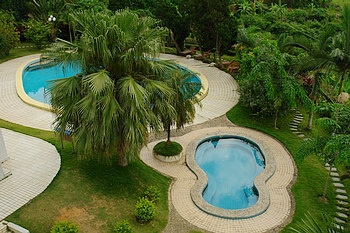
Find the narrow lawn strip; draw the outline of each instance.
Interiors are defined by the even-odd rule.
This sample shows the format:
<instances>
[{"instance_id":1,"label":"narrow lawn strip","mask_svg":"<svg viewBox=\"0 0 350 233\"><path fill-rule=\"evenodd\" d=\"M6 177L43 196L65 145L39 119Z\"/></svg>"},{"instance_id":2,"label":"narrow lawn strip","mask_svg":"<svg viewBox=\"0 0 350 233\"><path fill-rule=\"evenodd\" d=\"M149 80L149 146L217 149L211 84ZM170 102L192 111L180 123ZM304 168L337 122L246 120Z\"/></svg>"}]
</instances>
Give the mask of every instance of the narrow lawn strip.
<instances>
[{"instance_id":1,"label":"narrow lawn strip","mask_svg":"<svg viewBox=\"0 0 350 233\"><path fill-rule=\"evenodd\" d=\"M32 44L30 43L22 43L17 46L20 46L21 48L17 48L11 49L9 55L5 56L1 58L0 59L0 63L2 63L9 60L20 57L33 54L37 54L42 52L42 50L35 48L37 47L32 47ZM26 47L22 48L22 45L23 46L29 46L31 47Z\"/></svg>"},{"instance_id":2,"label":"narrow lawn strip","mask_svg":"<svg viewBox=\"0 0 350 233\"><path fill-rule=\"evenodd\" d=\"M65 143L65 149L61 148L59 138L52 132L39 130L26 127L0 120L0 127L5 128L42 139L55 145L61 156L61 168L58 174L46 190L40 195L8 217L6 220L16 223L30 230L31 233L37 233L50 232L50 229L56 220L68 220L73 222L79 226L81 231L85 233L106 232L113 232L113 228L116 223L124 219L129 221L135 232L160 232L165 228L168 218L168 191L170 180L156 172L138 160L131 163L126 167L117 167L117 161L113 161L110 166L101 164L96 161L79 161L76 154L72 153L71 147L69 143ZM143 225L136 222L134 214L135 205L139 198L150 185L156 186L160 190L161 194L160 200L156 203L157 213L157 217L149 223Z\"/></svg>"},{"instance_id":3,"label":"narrow lawn strip","mask_svg":"<svg viewBox=\"0 0 350 233\"><path fill-rule=\"evenodd\" d=\"M323 214L331 218L335 215L335 188L331 185L329 186L327 194L328 202L326 203L319 201L318 197L322 193L327 175L327 172L323 165L322 161L315 156L308 156L303 162L299 161L295 161L298 169L298 178L292 189L296 204L296 207L292 222L281 232L287 232L287 228L295 226L297 222L303 218L305 213L310 212L316 219L326 233L326 224L323 218ZM262 118L252 115L249 109L242 107L240 103L227 113L227 117L235 124L241 126L258 130L272 136L284 144L293 156L295 155L302 140L289 130L289 124L293 119L295 112L291 112L287 115L279 119L279 129L275 129L273 125L273 118ZM304 122L308 119L304 114Z\"/></svg>"}]
</instances>

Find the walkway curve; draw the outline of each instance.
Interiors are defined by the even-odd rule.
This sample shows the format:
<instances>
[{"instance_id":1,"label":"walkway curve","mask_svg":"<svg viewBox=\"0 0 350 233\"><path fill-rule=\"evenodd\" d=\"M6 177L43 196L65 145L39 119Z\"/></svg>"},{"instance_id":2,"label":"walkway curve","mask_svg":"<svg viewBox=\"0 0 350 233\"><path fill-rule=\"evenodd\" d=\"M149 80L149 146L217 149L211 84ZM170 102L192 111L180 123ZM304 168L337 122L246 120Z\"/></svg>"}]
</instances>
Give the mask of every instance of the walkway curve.
<instances>
[{"instance_id":1,"label":"walkway curve","mask_svg":"<svg viewBox=\"0 0 350 233\"><path fill-rule=\"evenodd\" d=\"M24 205L45 190L52 181L60 169L60 156L55 147L51 144L43 140L5 129L0 128L4 139L6 151L9 158L2 165L5 170L11 171L12 175L11 175L0 182L0 221Z\"/></svg>"},{"instance_id":2,"label":"walkway curve","mask_svg":"<svg viewBox=\"0 0 350 233\"><path fill-rule=\"evenodd\" d=\"M16 72L19 67L24 63L30 60L41 57L37 54L22 57L11 60L0 64L0 119L1 119L18 124L34 128L45 130L52 130L52 124L54 120L54 114L50 112L33 107L23 102L18 96L16 90Z\"/></svg>"},{"instance_id":3,"label":"walkway curve","mask_svg":"<svg viewBox=\"0 0 350 233\"><path fill-rule=\"evenodd\" d=\"M185 152L190 142L195 138L201 137L205 138L212 134L231 134L246 137L257 143L264 153L270 153L274 159L276 168L274 174L266 183L270 196L270 205L266 211L258 216L247 219L233 220L220 218L207 214L199 209L193 202L190 195L190 190L197 178L193 172L187 166L185 160L185 155L183 155L181 161L174 163L165 163L158 160L152 155L152 149L159 141L152 142L141 150L140 157L146 164L164 174L173 178L173 182L170 192L170 196L174 207L179 214L190 223L200 228L211 232L220 233L232 232L241 233L276 232L282 227L289 223L294 212L294 205L290 190L291 186L294 182L296 177L296 171L294 168L294 163L292 158L288 151L278 141L267 135L257 131L245 128L233 126L234 127L219 127L207 128L196 130L179 137L174 137L173 140L179 142L183 147Z\"/></svg>"},{"instance_id":4,"label":"walkway curve","mask_svg":"<svg viewBox=\"0 0 350 233\"><path fill-rule=\"evenodd\" d=\"M50 112L37 108L31 106L25 103L18 97L15 86L16 86L16 78L15 77L17 69L24 63L41 56L37 54L14 59L0 64L0 118L17 124L44 130L52 130L52 124L54 121L54 115ZM196 106L196 115L193 124L199 124L225 114L229 110L238 102L239 96L237 90L238 86L235 80L228 74L214 67L210 67L209 64L197 60L166 54L162 54L160 57L164 59L168 59L177 61L203 74L207 78L209 86L209 91L207 96L201 101L202 107Z\"/></svg>"}]
</instances>

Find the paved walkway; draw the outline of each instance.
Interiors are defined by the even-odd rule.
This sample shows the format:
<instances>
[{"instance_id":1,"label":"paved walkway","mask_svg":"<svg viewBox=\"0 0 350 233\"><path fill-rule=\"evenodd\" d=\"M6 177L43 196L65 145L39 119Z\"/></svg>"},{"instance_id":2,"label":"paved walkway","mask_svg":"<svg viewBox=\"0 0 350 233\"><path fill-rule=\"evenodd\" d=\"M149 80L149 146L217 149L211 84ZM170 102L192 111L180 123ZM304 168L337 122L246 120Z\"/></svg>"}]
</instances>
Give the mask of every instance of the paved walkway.
<instances>
[{"instance_id":1,"label":"paved walkway","mask_svg":"<svg viewBox=\"0 0 350 233\"><path fill-rule=\"evenodd\" d=\"M25 62L35 58L39 58L39 55L31 55L11 60L0 64L0 119L6 120L14 123L26 126L40 129L45 130L52 130L52 123L54 120L54 115L50 112L33 107L26 104L17 96L16 87L16 77L15 79L16 72L19 66Z\"/></svg>"},{"instance_id":2,"label":"paved walkway","mask_svg":"<svg viewBox=\"0 0 350 233\"><path fill-rule=\"evenodd\" d=\"M276 168L274 174L266 183L270 196L270 205L266 211L262 214L248 219L234 220L224 219L207 214L199 209L193 202L190 195L190 190L197 178L192 171L190 171L185 162L185 155L179 162L171 163L165 163L158 160L152 155L152 150L157 141L151 143L142 149L140 156L145 163L162 173L172 177L174 181L170 193L172 203L177 212L190 223L202 229L212 232L219 233L232 232L239 233L276 232L290 221L293 213L293 201L289 193L292 183L296 176L296 172L294 168L293 160L288 152L279 142L263 133L245 128L231 126L233 127L215 127L196 130L179 137L173 138L173 140L179 142L184 148L186 152L187 145L194 139L198 137L203 137L203 139L214 133L218 135L228 133L249 138L258 144L265 154L269 153L273 156Z\"/></svg>"},{"instance_id":3,"label":"paved walkway","mask_svg":"<svg viewBox=\"0 0 350 233\"><path fill-rule=\"evenodd\" d=\"M233 133L242 134L262 142L274 149L277 163L280 164L274 175L267 183L271 193L271 207L263 214L251 219L239 220L231 220L214 217L201 211L193 204L189 195L189 189L194 182L195 176L188 169L183 160L179 163L168 165L155 160L151 154L151 150L155 142L142 150L141 157L148 164L164 173L176 178L171 190L171 200L177 212L188 222L200 228L214 232L262 232L276 228L276 226L283 225L291 213L291 201L285 187L290 184L295 171L289 155L279 143L263 134L258 132L237 127L230 127ZM15 88L15 74L18 67L24 62L39 56L32 55L13 60L0 64L0 118L15 123L45 130L51 130L54 116L49 112L32 107L22 102L17 95ZM199 61L170 55L162 55L163 58L176 60L193 68L207 77L209 85L209 92L207 96L202 102L202 108L197 108L197 112L193 125L203 123L223 115L238 102L237 84L233 78L228 74ZM20 175L17 177L22 180L15 182L21 185L38 181L47 178L50 182L58 171L59 163L59 158L53 147L51 151L44 142L40 140L5 130L4 136L6 140L6 145L10 150L8 163L13 163L18 160L17 165L23 164L24 168L29 164L35 168L40 167L40 169L28 169L39 177L29 178L29 174L24 176ZM214 131L219 133L221 129L215 128L197 130L175 139L183 144L185 148L191 139L200 135L205 136L207 132ZM23 194L22 202L28 201L43 191L48 184L38 188L33 184L34 190L26 192L33 195ZM0 186L18 176L15 168L5 164L5 168L11 169L13 173L12 178L8 178L0 182ZM6 206L0 202L0 210L11 205L18 208L22 205L6 201ZM30 160L25 163L14 158L28 154ZM47 161L35 160L30 157L44 155ZM0 193L0 200L4 197L13 195ZM9 184L4 188L0 187L0 190L9 189ZM28 145L21 150L22 145ZM48 172L41 174L40 170ZM10 152L15 148L17 152ZM31 155L32 150L35 154Z\"/></svg>"},{"instance_id":4,"label":"paved walkway","mask_svg":"<svg viewBox=\"0 0 350 233\"><path fill-rule=\"evenodd\" d=\"M5 170L10 170L12 174L0 182L0 221L24 205L45 190L59 171L60 165L60 156L55 147L51 144L40 139L32 137L5 129L0 128L4 139L6 151L9 158L2 165Z\"/></svg>"},{"instance_id":5,"label":"paved walkway","mask_svg":"<svg viewBox=\"0 0 350 233\"><path fill-rule=\"evenodd\" d=\"M39 58L39 55L30 55L5 62L0 65L0 118L11 122L35 128L46 130L52 130L52 123L54 120L54 115L50 112L33 107L26 104L17 96L15 77L18 67L25 62L35 58ZM237 92L237 88L238 86L235 80L228 74L199 61L171 55L164 55L160 56L165 59L171 59L176 60L193 68L207 77L209 85L209 91L207 97L201 101L202 107L196 107L196 116L193 124L199 124L225 114L230 109L238 102L239 96Z\"/></svg>"}]
</instances>

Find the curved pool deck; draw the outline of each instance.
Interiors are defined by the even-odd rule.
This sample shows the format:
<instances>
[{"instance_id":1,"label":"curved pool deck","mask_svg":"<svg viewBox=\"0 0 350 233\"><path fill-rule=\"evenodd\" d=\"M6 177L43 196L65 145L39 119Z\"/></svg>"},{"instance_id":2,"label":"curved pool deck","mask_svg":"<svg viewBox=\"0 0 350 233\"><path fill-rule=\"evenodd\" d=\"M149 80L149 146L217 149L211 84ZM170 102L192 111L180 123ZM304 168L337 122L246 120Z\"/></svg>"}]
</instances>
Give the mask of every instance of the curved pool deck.
<instances>
[{"instance_id":1,"label":"curved pool deck","mask_svg":"<svg viewBox=\"0 0 350 233\"><path fill-rule=\"evenodd\" d=\"M172 203L177 212L186 220L190 223L204 230L217 233L233 232L240 233L276 232L290 221L294 211L293 200L290 194L290 189L295 179L296 175L293 159L284 146L274 139L260 132L242 127L233 126L231 127L221 127L207 128L196 130L182 136L173 138L173 140L181 143L185 151L187 151L192 141L198 138L206 138L214 134L219 135L228 134L241 136L249 139L257 143L261 147L269 149L263 153L269 153L274 158L275 168L274 175L265 183L270 195L270 204L266 211L257 216L245 219L237 219L233 220L213 216L206 213L201 210L193 203L190 192L197 179L196 175L190 170L186 164L186 155L183 155L180 161L173 163L165 163L155 159L152 154L152 150L157 141L151 143L142 149L140 157L147 164L162 173L173 178L173 182L170 192Z\"/></svg>"},{"instance_id":2,"label":"curved pool deck","mask_svg":"<svg viewBox=\"0 0 350 233\"><path fill-rule=\"evenodd\" d=\"M20 67L34 59L38 59L41 55L37 54L14 59L0 64L0 118L11 122L30 127L46 130L52 130L52 124L54 120L54 116L51 112L31 106L23 102L18 96L16 89L16 73L19 67ZM235 80L228 74L218 69L200 61L172 55L162 54L161 59L168 59L177 61L189 68L202 74L207 78L209 89L207 96L201 101L202 107L196 106L196 115L193 124L197 124L205 122L225 114L230 109L238 102L239 96L237 90L238 86Z\"/></svg>"}]
</instances>

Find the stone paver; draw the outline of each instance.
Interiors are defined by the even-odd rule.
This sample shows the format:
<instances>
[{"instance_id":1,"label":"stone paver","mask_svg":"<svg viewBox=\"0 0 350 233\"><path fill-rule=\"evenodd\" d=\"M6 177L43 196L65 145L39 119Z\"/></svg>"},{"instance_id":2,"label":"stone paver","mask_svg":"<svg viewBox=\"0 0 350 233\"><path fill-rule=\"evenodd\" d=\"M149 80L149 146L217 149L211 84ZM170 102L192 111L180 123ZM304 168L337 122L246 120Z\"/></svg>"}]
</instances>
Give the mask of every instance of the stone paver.
<instances>
[{"instance_id":1,"label":"stone paver","mask_svg":"<svg viewBox=\"0 0 350 233\"><path fill-rule=\"evenodd\" d=\"M346 190L344 189L336 189L337 194L338 193L342 193L346 194Z\"/></svg>"},{"instance_id":2,"label":"stone paver","mask_svg":"<svg viewBox=\"0 0 350 233\"><path fill-rule=\"evenodd\" d=\"M60 167L60 157L55 147L49 143L39 139L5 129L1 129L4 139L6 149L9 159L3 163L3 167L11 171L12 175L1 181L0 182L0 221L6 217L28 202L46 189L58 172Z\"/></svg>"},{"instance_id":3,"label":"stone paver","mask_svg":"<svg viewBox=\"0 0 350 233\"><path fill-rule=\"evenodd\" d=\"M268 180L266 184L270 194L270 205L265 212L253 218L234 220L220 218L208 214L200 210L193 202L191 198L190 191L197 178L189 169L186 165L184 155L179 162L169 164L158 161L152 154L153 147L158 141L153 142L141 150L140 157L146 164L154 168L162 173L175 178L170 193L171 199L174 207L180 215L190 223L198 227L209 231L218 233L223 232L269 232L288 223L293 212L293 206L291 198L289 194L289 187L295 176L294 164L289 154L283 146L275 140L268 136L257 131L239 127L216 127L212 128L207 128L196 130L182 136L173 138L173 140L181 143L186 151L187 146L194 138L203 137L203 140L209 134L218 134L230 132L230 134L242 136L250 139L257 143L261 148L265 148L275 158L276 168L274 175Z\"/></svg>"}]
</instances>

